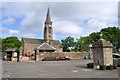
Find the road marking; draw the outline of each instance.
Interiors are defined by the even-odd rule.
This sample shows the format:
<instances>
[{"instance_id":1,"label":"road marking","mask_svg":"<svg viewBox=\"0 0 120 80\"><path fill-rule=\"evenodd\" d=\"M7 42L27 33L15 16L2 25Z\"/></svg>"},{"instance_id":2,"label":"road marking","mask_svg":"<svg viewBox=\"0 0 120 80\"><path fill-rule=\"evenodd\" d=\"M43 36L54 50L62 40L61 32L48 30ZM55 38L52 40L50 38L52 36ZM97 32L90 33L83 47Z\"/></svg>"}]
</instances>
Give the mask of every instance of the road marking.
<instances>
[{"instance_id":1,"label":"road marking","mask_svg":"<svg viewBox=\"0 0 120 80\"><path fill-rule=\"evenodd\" d=\"M81 69L84 71L92 71L89 69Z\"/></svg>"},{"instance_id":2,"label":"road marking","mask_svg":"<svg viewBox=\"0 0 120 80\"><path fill-rule=\"evenodd\" d=\"M71 72L78 72L78 70L74 70Z\"/></svg>"}]
</instances>

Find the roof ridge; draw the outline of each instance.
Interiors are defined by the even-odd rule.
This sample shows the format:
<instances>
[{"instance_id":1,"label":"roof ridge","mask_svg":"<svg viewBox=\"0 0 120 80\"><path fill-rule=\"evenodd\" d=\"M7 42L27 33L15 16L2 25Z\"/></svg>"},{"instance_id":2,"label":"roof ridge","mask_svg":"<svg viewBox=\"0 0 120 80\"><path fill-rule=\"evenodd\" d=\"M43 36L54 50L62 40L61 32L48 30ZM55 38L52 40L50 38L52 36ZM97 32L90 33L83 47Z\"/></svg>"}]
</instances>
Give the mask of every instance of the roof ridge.
<instances>
[{"instance_id":1,"label":"roof ridge","mask_svg":"<svg viewBox=\"0 0 120 80\"><path fill-rule=\"evenodd\" d=\"M28 39L39 39L37 38L29 38L23 37L25 40L25 38ZM42 40L44 39L40 39L38 40Z\"/></svg>"}]
</instances>

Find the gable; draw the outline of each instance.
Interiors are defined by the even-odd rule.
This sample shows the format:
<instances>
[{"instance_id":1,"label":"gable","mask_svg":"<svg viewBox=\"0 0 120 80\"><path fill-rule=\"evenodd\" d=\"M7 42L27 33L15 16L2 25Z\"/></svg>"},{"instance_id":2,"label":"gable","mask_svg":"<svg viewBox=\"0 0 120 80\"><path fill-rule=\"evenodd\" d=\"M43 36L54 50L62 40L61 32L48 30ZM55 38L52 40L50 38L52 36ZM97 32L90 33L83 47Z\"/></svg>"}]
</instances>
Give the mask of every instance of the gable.
<instances>
[{"instance_id":1,"label":"gable","mask_svg":"<svg viewBox=\"0 0 120 80\"><path fill-rule=\"evenodd\" d=\"M55 48L47 43L46 44L45 42L36 49L40 50L55 50Z\"/></svg>"}]
</instances>

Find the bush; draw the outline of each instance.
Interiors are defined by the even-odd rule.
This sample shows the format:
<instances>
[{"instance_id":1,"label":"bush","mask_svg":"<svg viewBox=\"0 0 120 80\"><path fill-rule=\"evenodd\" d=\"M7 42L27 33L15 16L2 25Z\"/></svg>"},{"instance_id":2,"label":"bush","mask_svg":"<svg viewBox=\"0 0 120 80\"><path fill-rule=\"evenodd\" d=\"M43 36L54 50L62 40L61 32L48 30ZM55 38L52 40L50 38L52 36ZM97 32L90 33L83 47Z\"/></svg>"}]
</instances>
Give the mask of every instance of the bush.
<instances>
[{"instance_id":1,"label":"bush","mask_svg":"<svg viewBox=\"0 0 120 80\"><path fill-rule=\"evenodd\" d=\"M89 62L91 63L87 63L87 67L90 68L94 68L94 66L93 62Z\"/></svg>"},{"instance_id":2,"label":"bush","mask_svg":"<svg viewBox=\"0 0 120 80\"><path fill-rule=\"evenodd\" d=\"M109 70L113 70L113 65L109 64L111 65L106 66L106 69Z\"/></svg>"},{"instance_id":3,"label":"bush","mask_svg":"<svg viewBox=\"0 0 120 80\"><path fill-rule=\"evenodd\" d=\"M117 69L117 65L113 65L113 69Z\"/></svg>"},{"instance_id":4,"label":"bush","mask_svg":"<svg viewBox=\"0 0 120 80\"><path fill-rule=\"evenodd\" d=\"M100 70L106 70L106 65L100 65Z\"/></svg>"}]
</instances>

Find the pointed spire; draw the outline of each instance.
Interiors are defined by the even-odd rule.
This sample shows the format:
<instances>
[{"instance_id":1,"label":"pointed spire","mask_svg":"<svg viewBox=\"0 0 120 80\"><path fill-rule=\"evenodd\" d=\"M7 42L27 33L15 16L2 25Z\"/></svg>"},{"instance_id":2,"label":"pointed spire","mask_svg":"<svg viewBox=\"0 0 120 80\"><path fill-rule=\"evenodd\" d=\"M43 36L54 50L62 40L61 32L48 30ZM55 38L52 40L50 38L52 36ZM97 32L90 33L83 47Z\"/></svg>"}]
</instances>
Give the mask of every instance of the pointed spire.
<instances>
[{"instance_id":1,"label":"pointed spire","mask_svg":"<svg viewBox=\"0 0 120 80\"><path fill-rule=\"evenodd\" d=\"M48 6L47 16L46 17L46 21L44 22L51 22L50 11L49 12L49 8Z\"/></svg>"}]
</instances>

